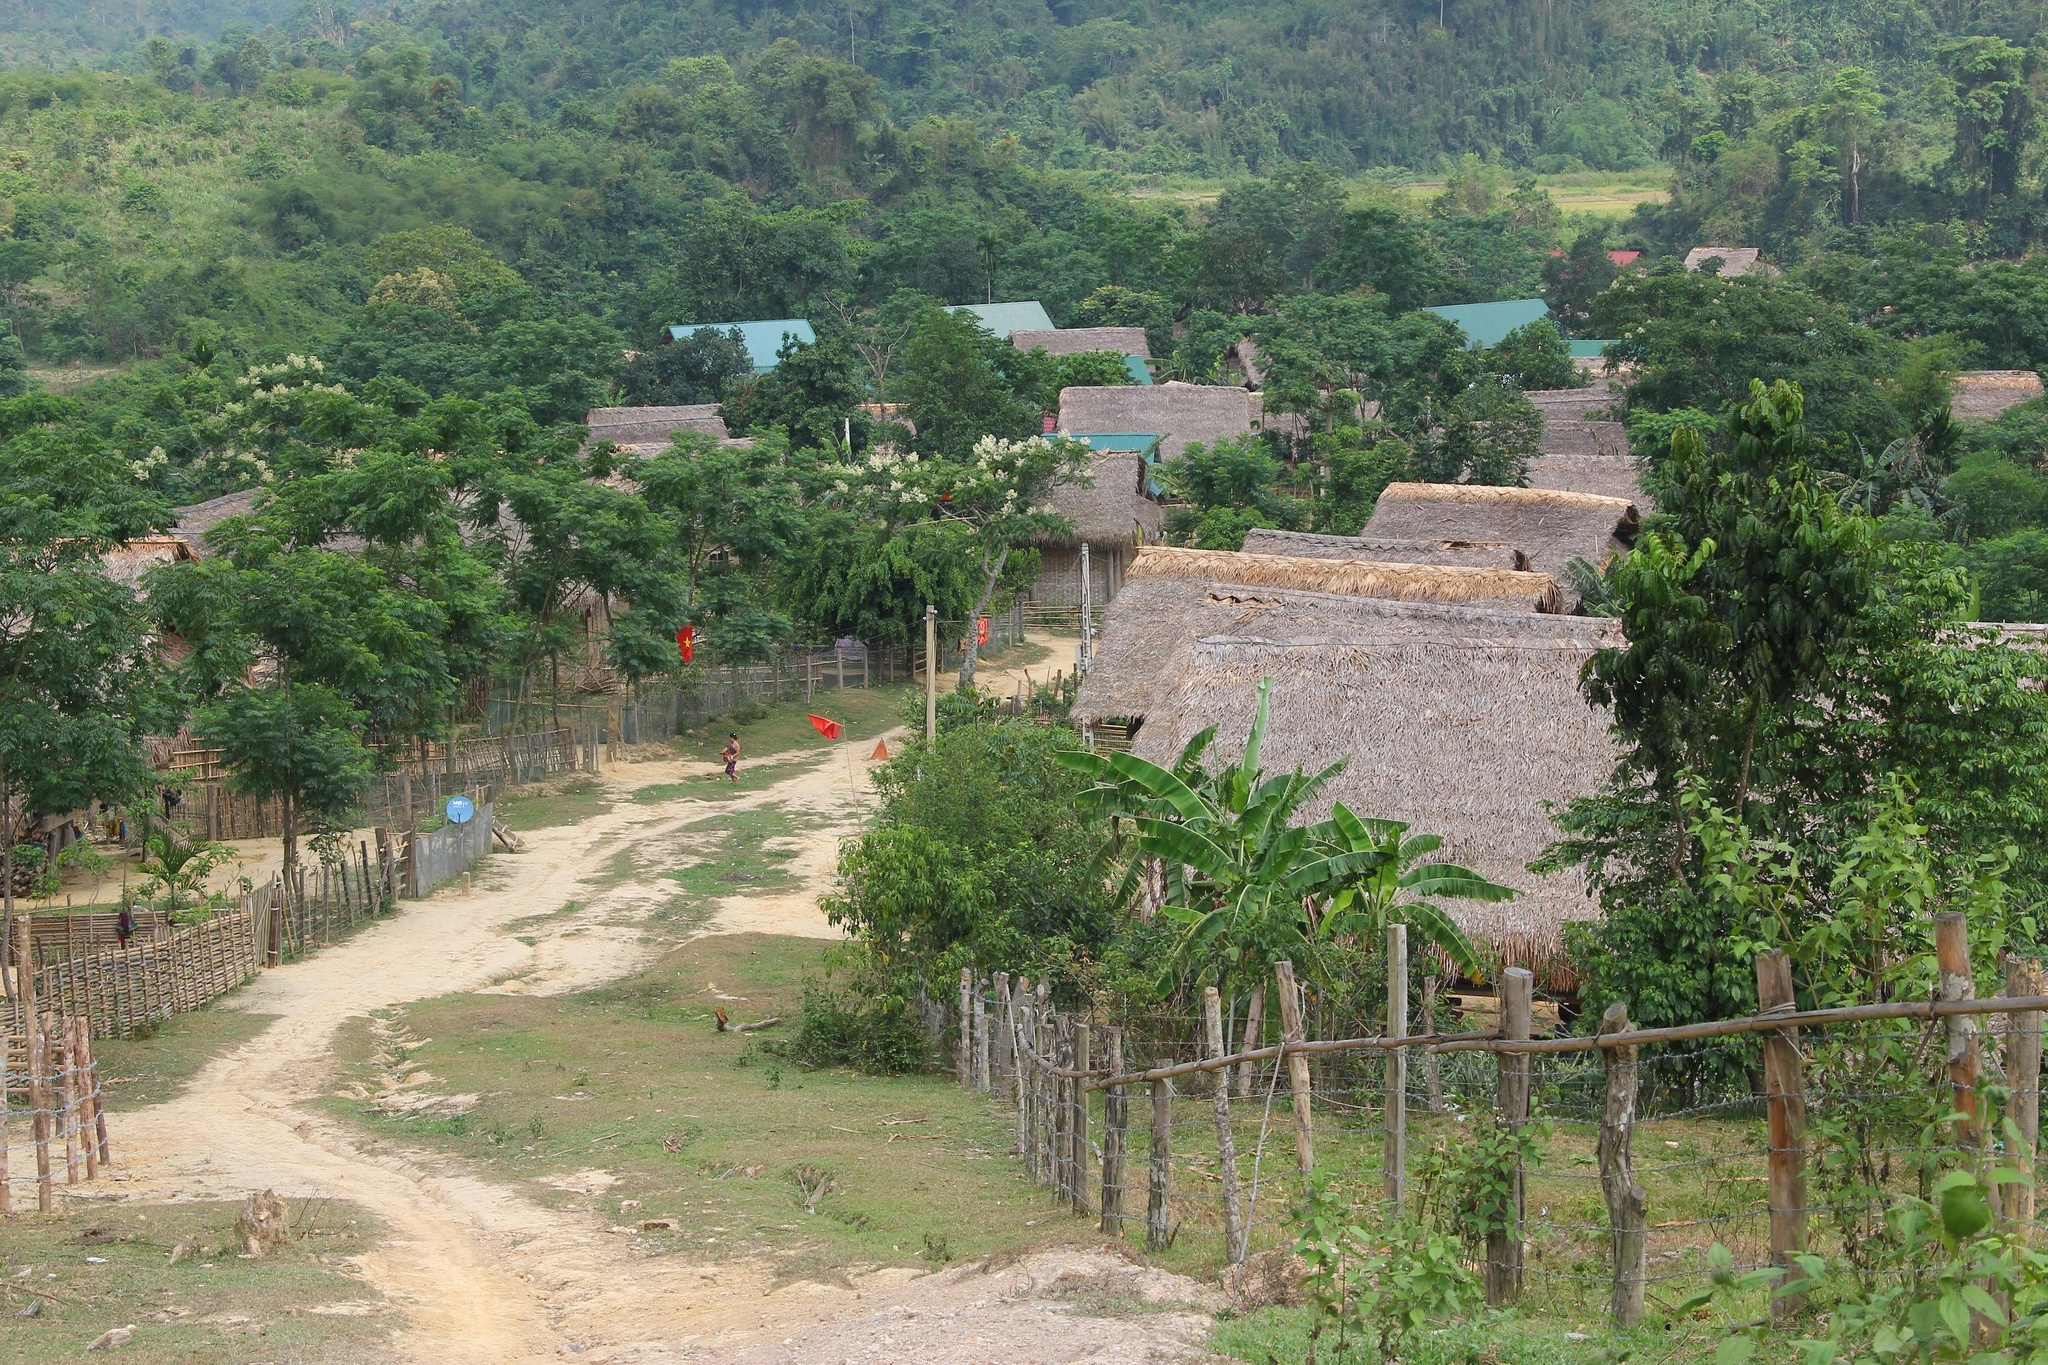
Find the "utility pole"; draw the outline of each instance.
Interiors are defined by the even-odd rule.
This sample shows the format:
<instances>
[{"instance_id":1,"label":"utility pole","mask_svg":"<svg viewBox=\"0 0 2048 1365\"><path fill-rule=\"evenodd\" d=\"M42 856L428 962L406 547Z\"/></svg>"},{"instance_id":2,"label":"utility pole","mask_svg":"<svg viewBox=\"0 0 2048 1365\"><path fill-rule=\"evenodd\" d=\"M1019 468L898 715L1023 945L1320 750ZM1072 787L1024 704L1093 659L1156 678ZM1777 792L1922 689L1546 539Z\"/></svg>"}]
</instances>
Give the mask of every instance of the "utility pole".
<instances>
[{"instance_id":1,"label":"utility pole","mask_svg":"<svg viewBox=\"0 0 2048 1365\"><path fill-rule=\"evenodd\" d=\"M935 605L928 604L925 616L925 628L927 688L925 726L925 736L928 744L934 743L936 735L936 679L937 671L936 648L936 631L937 615Z\"/></svg>"}]
</instances>

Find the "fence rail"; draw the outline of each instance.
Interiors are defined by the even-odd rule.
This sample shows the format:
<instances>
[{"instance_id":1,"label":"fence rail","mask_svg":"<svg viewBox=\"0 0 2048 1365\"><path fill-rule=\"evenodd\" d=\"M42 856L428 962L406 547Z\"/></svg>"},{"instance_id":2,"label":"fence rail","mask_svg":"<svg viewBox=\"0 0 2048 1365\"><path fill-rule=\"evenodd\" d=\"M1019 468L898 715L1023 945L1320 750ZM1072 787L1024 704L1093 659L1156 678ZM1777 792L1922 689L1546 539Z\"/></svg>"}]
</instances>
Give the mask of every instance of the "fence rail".
<instances>
[{"instance_id":1,"label":"fence rail","mask_svg":"<svg viewBox=\"0 0 2048 1365\"><path fill-rule=\"evenodd\" d=\"M1759 1013L1665 1028L1634 1029L1619 1003L1584 1037L1534 1038L1532 975L1518 968L1502 974L1495 1027L1447 1033L1433 1027L1441 1003L1425 993L1422 1028L1410 1033L1405 927L1390 925L1385 1029L1373 1036L1307 1039L1305 995L1285 962L1246 999L1227 1006L1213 987L1201 993L1200 1015L1082 1015L1053 1009L1044 982L962 971L954 1070L960 1085L1006 1099L1014 1113L1016 1152L1030 1177L1111 1236L1141 1226L1147 1249L1160 1250L1187 1232L1214 1239L1239 1288L1258 1248L1280 1250L1290 1237L1284 1216L1311 1187L1396 1215L1418 1208L1414 1139L1435 1150L1473 1138L1473 1118L1530 1139L1511 1165L1506 1215L1471 1252L1489 1303L1510 1304L1537 1278L1563 1296L1596 1297L1620 1325L1640 1320L1647 1286L1700 1273L1709 1241L1725 1243L1743 1267L1781 1266L1829 1237L1840 1251L1938 1166L1971 1163L1995 1145L2002 1161L2031 1172L2038 1139L2042 1020L2048 1001L2039 965L2013 959L2000 995L1973 999L1963 917L1935 916L1941 987L1935 998L1796 1010L1789 962L1777 953L1758 956ZM1826 1140L1808 1125L1902 1097L1926 1100L1931 1079L1949 1120L1857 1150L1876 1183L1859 1187L1820 1162ZM1870 1030L1905 1023L1929 1076L1866 1074ZM1998 1211L2009 1224L2031 1229L2037 1213L2030 1183L2001 1186ZM1817 1063L1813 1041L1841 1029L1850 1062ZM1987 1076L2005 1099L2008 1137L1988 1120ZM1700 1078L1715 1067L1754 1082L1710 1087Z\"/></svg>"}]
</instances>

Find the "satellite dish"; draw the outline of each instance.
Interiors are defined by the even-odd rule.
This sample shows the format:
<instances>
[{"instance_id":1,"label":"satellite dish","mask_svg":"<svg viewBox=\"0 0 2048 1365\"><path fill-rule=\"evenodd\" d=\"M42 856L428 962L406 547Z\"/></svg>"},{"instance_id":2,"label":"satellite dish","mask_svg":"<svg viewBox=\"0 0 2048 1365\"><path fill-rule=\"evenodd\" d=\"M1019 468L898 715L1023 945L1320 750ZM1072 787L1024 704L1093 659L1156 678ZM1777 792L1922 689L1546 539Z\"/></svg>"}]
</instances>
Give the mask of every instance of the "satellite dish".
<instances>
[{"instance_id":1,"label":"satellite dish","mask_svg":"<svg viewBox=\"0 0 2048 1365\"><path fill-rule=\"evenodd\" d=\"M467 796L457 795L448 800L445 810L447 821L459 825L468 823L476 813L473 801Z\"/></svg>"}]
</instances>

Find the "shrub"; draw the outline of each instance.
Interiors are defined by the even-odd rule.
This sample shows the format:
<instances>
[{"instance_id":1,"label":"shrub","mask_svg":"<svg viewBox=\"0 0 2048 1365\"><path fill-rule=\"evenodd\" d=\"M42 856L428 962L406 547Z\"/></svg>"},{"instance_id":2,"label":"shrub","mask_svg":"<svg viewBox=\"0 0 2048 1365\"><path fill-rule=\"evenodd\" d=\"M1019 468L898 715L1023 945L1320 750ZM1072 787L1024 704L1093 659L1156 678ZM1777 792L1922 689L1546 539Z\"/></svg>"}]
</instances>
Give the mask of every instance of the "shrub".
<instances>
[{"instance_id":1,"label":"shrub","mask_svg":"<svg viewBox=\"0 0 2048 1365\"><path fill-rule=\"evenodd\" d=\"M910 1002L896 991L867 989L858 983L845 990L823 981L806 984L798 1025L792 1038L770 1045L769 1052L811 1070L843 1065L863 1074L898 1075L922 1070L930 1063L930 1050Z\"/></svg>"}]
</instances>

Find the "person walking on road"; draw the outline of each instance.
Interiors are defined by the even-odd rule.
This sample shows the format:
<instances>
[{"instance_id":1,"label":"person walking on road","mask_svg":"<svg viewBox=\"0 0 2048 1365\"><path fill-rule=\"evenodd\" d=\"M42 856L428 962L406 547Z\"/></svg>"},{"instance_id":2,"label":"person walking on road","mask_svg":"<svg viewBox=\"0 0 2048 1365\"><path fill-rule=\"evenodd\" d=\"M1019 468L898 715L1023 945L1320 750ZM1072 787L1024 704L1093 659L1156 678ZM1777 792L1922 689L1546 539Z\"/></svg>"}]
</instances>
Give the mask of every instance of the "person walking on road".
<instances>
[{"instance_id":1,"label":"person walking on road","mask_svg":"<svg viewBox=\"0 0 2048 1365\"><path fill-rule=\"evenodd\" d=\"M728 735L728 741L722 753L725 777L737 785L737 765L740 755L740 746L737 734L733 733Z\"/></svg>"}]
</instances>

